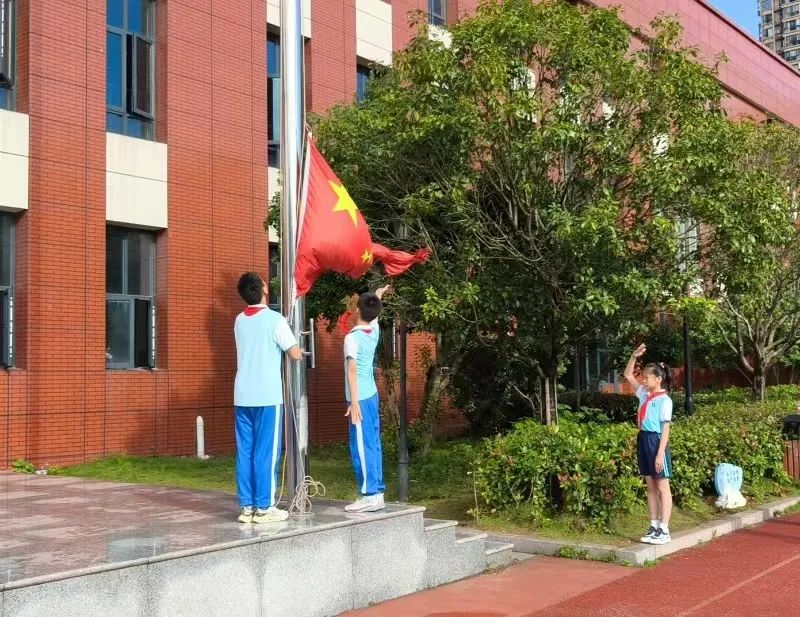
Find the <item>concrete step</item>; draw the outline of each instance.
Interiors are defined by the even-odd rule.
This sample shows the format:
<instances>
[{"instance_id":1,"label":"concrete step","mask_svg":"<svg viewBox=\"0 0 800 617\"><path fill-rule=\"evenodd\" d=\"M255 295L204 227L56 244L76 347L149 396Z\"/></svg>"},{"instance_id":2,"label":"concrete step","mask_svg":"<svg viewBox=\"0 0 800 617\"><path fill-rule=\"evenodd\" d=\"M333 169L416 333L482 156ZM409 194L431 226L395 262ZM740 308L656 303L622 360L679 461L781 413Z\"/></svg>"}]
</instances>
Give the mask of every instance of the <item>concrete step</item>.
<instances>
[{"instance_id":1,"label":"concrete step","mask_svg":"<svg viewBox=\"0 0 800 617\"><path fill-rule=\"evenodd\" d=\"M513 551L514 545L510 543L486 541L484 542L487 568L492 569L501 568L511 564L514 560L513 555Z\"/></svg>"},{"instance_id":2,"label":"concrete step","mask_svg":"<svg viewBox=\"0 0 800 617\"><path fill-rule=\"evenodd\" d=\"M458 528L456 521L443 521L425 520L425 533L428 555L427 553L426 586L433 587L476 575L486 570L487 560L485 542L486 534Z\"/></svg>"},{"instance_id":3,"label":"concrete step","mask_svg":"<svg viewBox=\"0 0 800 617\"><path fill-rule=\"evenodd\" d=\"M458 522L453 520L443 520L428 518L424 518L424 532L434 532L446 529L454 529L458 526Z\"/></svg>"}]
</instances>

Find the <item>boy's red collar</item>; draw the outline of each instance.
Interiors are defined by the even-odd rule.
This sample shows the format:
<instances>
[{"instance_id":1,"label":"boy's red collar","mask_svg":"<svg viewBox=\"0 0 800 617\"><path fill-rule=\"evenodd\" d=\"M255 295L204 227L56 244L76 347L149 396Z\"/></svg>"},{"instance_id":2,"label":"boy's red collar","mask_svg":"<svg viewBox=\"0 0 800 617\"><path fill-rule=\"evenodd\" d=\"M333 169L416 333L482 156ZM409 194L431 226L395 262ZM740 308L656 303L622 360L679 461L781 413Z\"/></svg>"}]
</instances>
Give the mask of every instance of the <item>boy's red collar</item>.
<instances>
[{"instance_id":1,"label":"boy's red collar","mask_svg":"<svg viewBox=\"0 0 800 617\"><path fill-rule=\"evenodd\" d=\"M243 314L248 317L254 315L268 307L262 304L257 305L252 305L248 306L244 309Z\"/></svg>"}]
</instances>

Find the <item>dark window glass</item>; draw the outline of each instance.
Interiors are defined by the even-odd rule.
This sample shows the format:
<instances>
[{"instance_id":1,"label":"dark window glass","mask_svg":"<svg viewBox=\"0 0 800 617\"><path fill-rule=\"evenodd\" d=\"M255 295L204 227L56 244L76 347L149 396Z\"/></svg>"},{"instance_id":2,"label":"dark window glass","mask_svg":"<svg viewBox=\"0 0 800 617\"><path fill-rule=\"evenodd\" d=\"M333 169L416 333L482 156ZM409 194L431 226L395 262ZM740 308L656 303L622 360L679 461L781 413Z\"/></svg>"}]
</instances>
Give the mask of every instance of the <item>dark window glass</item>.
<instances>
[{"instance_id":1,"label":"dark window glass","mask_svg":"<svg viewBox=\"0 0 800 617\"><path fill-rule=\"evenodd\" d=\"M133 117L128 117L125 133L130 136L145 139L153 139L153 122Z\"/></svg>"},{"instance_id":2,"label":"dark window glass","mask_svg":"<svg viewBox=\"0 0 800 617\"><path fill-rule=\"evenodd\" d=\"M106 352L107 365L122 368L129 366L130 350L130 314L131 304L129 300L109 300L107 301L106 318L106 331L107 335Z\"/></svg>"},{"instance_id":3,"label":"dark window glass","mask_svg":"<svg viewBox=\"0 0 800 617\"><path fill-rule=\"evenodd\" d=\"M14 78L15 60L14 56L15 46L15 5L14 0L0 0L0 109L11 109L13 104L12 88L14 84Z\"/></svg>"},{"instance_id":4,"label":"dark window glass","mask_svg":"<svg viewBox=\"0 0 800 617\"><path fill-rule=\"evenodd\" d=\"M155 367L154 313L155 275L155 243L152 235L145 232L109 227L107 234L107 264L106 363L108 368Z\"/></svg>"},{"instance_id":5,"label":"dark window glass","mask_svg":"<svg viewBox=\"0 0 800 617\"><path fill-rule=\"evenodd\" d=\"M107 111L117 117L107 116L107 131L145 139L154 139L154 93L155 75L154 56L155 4L153 0L107 0Z\"/></svg>"},{"instance_id":6,"label":"dark window glass","mask_svg":"<svg viewBox=\"0 0 800 617\"><path fill-rule=\"evenodd\" d=\"M107 131L120 134L124 134L124 128L123 115L107 112Z\"/></svg>"},{"instance_id":7,"label":"dark window glass","mask_svg":"<svg viewBox=\"0 0 800 617\"><path fill-rule=\"evenodd\" d=\"M122 294L126 292L123 285L124 277L123 269L124 265L124 254L125 234L116 232L109 232L107 236L106 266L106 281L107 293Z\"/></svg>"},{"instance_id":8,"label":"dark window glass","mask_svg":"<svg viewBox=\"0 0 800 617\"><path fill-rule=\"evenodd\" d=\"M123 0L107 0L106 4L107 6L107 25L119 28L124 28L124 4Z\"/></svg>"},{"instance_id":9,"label":"dark window glass","mask_svg":"<svg viewBox=\"0 0 800 617\"><path fill-rule=\"evenodd\" d=\"M139 36L133 39L136 48L135 51L136 60L135 65L135 82L133 92L135 98L134 105L134 110L140 115L152 117L153 113L152 81L151 77L153 73L152 60L152 44Z\"/></svg>"},{"instance_id":10,"label":"dark window glass","mask_svg":"<svg viewBox=\"0 0 800 617\"><path fill-rule=\"evenodd\" d=\"M152 18L152 2L149 0L127 0L127 13L128 17L127 30L133 33L149 36L153 35L151 26Z\"/></svg>"},{"instance_id":11,"label":"dark window glass","mask_svg":"<svg viewBox=\"0 0 800 617\"><path fill-rule=\"evenodd\" d=\"M269 34L267 41L267 103L268 107L267 128L268 150L268 165L274 167L280 167L280 125L281 109L280 104L281 98L280 63L280 40L277 35Z\"/></svg>"},{"instance_id":12,"label":"dark window glass","mask_svg":"<svg viewBox=\"0 0 800 617\"><path fill-rule=\"evenodd\" d=\"M358 101L362 101L366 97L367 85L371 75L371 70L367 67L360 64L357 68L357 82L356 97Z\"/></svg>"},{"instance_id":13,"label":"dark window glass","mask_svg":"<svg viewBox=\"0 0 800 617\"><path fill-rule=\"evenodd\" d=\"M153 295L154 245L152 236L142 232L130 232L128 236L128 257L127 261L128 281L128 294L135 295Z\"/></svg>"},{"instance_id":14,"label":"dark window glass","mask_svg":"<svg viewBox=\"0 0 800 617\"><path fill-rule=\"evenodd\" d=\"M0 216L0 287L10 287L13 283L13 269L14 247L13 238L14 228L14 219L9 215L4 214Z\"/></svg>"},{"instance_id":15,"label":"dark window glass","mask_svg":"<svg viewBox=\"0 0 800 617\"><path fill-rule=\"evenodd\" d=\"M14 230L15 220L12 215L3 213L0 217L0 365L7 366L13 366L14 296Z\"/></svg>"},{"instance_id":16,"label":"dark window glass","mask_svg":"<svg viewBox=\"0 0 800 617\"><path fill-rule=\"evenodd\" d=\"M134 330L133 334L134 348L134 366L141 367L150 366L151 338L151 300L145 299L134 299Z\"/></svg>"},{"instance_id":17,"label":"dark window glass","mask_svg":"<svg viewBox=\"0 0 800 617\"><path fill-rule=\"evenodd\" d=\"M107 32L107 104L109 107L122 109L124 101L123 56L123 36L114 32Z\"/></svg>"},{"instance_id":18,"label":"dark window glass","mask_svg":"<svg viewBox=\"0 0 800 617\"><path fill-rule=\"evenodd\" d=\"M445 21L445 0L429 0L429 23L436 25L444 25Z\"/></svg>"}]
</instances>

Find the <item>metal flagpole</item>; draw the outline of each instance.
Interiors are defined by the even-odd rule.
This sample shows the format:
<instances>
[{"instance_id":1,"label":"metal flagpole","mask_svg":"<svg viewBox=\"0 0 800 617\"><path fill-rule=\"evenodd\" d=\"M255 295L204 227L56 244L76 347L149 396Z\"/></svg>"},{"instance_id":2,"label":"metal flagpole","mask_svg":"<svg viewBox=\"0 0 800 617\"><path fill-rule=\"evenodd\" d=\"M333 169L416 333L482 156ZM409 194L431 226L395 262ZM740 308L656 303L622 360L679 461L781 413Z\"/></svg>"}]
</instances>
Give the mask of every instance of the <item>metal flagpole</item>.
<instances>
[{"instance_id":1,"label":"metal flagpole","mask_svg":"<svg viewBox=\"0 0 800 617\"><path fill-rule=\"evenodd\" d=\"M298 341L302 345L305 323L304 300L295 298L295 281L294 276L299 220L302 151L304 144L305 116L303 59L302 9L303 0L282 0L280 26L281 46L281 254L282 308ZM286 405L285 423L287 468L288 468L287 487L292 498L306 474L308 443L308 405L305 361L295 362L286 361L284 365L284 385Z\"/></svg>"}]
</instances>

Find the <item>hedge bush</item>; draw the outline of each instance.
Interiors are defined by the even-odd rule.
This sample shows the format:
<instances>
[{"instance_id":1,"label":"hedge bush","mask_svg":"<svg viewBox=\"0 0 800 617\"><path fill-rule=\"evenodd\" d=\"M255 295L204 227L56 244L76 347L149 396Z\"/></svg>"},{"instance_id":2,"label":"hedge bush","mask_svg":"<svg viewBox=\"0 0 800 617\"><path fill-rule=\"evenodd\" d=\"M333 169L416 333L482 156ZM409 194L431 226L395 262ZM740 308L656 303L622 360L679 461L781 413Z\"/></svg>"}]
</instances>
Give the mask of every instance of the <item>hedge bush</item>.
<instances>
[{"instance_id":1,"label":"hedge bush","mask_svg":"<svg viewBox=\"0 0 800 617\"><path fill-rule=\"evenodd\" d=\"M633 422L636 417L636 413L638 406L638 401L635 396L626 394L595 392L582 392L580 398L581 409L586 408L599 410L613 422ZM573 412L579 412L577 405L577 394L573 391L568 391L558 394L558 402L571 408Z\"/></svg>"},{"instance_id":2,"label":"hedge bush","mask_svg":"<svg viewBox=\"0 0 800 617\"><path fill-rule=\"evenodd\" d=\"M512 508L535 524L560 511L580 516L596 526L607 527L615 515L629 512L636 503L646 498L636 461L636 430L633 424L581 424L563 420L559 426L544 426L533 420L519 422L508 434L486 440L477 457L475 474L477 490L484 505L494 512ZM693 417L676 421L672 427L671 444L675 474L671 485L677 505L691 505L693 499L713 494L713 469L720 462L730 462L743 468L746 494L759 497L779 492L788 479L783 468L783 442L781 434L781 419L792 407L781 401L756 405L731 403L701 408Z\"/></svg>"}]
</instances>

